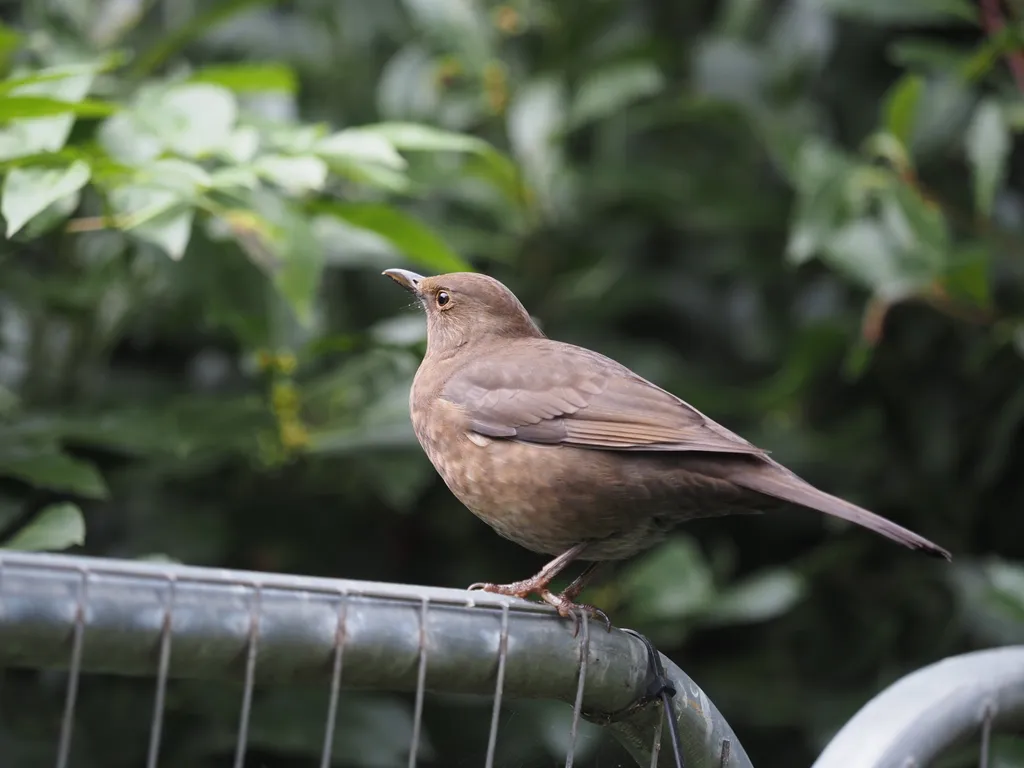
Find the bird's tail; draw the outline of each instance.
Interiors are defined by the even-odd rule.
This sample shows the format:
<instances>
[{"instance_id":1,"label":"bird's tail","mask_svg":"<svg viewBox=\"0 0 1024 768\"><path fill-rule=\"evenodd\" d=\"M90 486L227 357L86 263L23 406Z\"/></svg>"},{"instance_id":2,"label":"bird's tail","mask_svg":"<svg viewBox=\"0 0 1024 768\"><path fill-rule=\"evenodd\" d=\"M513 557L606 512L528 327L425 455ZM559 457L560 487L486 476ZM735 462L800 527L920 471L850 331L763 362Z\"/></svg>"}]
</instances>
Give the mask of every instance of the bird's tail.
<instances>
[{"instance_id":1,"label":"bird's tail","mask_svg":"<svg viewBox=\"0 0 1024 768\"><path fill-rule=\"evenodd\" d=\"M921 550L930 555L951 560L951 554L945 549L917 534L881 516L817 489L774 462L767 462L758 466L747 466L729 478L734 483L745 488L782 500L817 510L851 522L876 532L909 548Z\"/></svg>"}]
</instances>

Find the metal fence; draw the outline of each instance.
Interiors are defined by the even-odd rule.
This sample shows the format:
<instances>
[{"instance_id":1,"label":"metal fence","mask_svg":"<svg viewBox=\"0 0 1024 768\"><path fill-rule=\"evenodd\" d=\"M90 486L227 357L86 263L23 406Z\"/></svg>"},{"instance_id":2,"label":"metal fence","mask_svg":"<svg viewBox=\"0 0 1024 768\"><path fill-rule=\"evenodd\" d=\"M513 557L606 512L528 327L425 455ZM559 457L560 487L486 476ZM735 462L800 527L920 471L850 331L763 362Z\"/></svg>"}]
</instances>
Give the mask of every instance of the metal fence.
<instances>
[{"instance_id":1,"label":"metal fence","mask_svg":"<svg viewBox=\"0 0 1024 768\"><path fill-rule=\"evenodd\" d=\"M571 623L553 620L550 608L486 593L126 561L9 552L0 554L0 667L65 669L68 673L64 712L56 742L54 766L68 768L73 741L76 700L80 676L91 673L143 676L155 679L147 768L158 767L168 679L177 678L242 680L234 766L244 766L254 688L300 681L323 681L327 703L320 766L330 766L341 687L414 692L414 714L408 766L416 768L426 692L461 693L493 697L493 707L485 767L493 768L503 701L514 698L542 698L563 701L573 709L566 766L572 766L580 720L602 723L642 766L676 766L672 748L663 742L665 711L659 700L648 701L649 657L645 643L631 634L585 623L574 638ZM750 762L728 724L701 689L667 658L660 657L675 692L669 715L678 728L688 768L751 768Z\"/></svg>"},{"instance_id":2,"label":"metal fence","mask_svg":"<svg viewBox=\"0 0 1024 768\"><path fill-rule=\"evenodd\" d=\"M70 768L79 681L87 673L143 677L154 680L146 768L158 767L169 679L183 678L242 682L233 766L244 767L255 688L306 682L322 684L327 709L318 765L327 768L336 754L333 738L342 719L338 705L341 688L413 692L414 709L407 765L417 766L425 700L428 692L488 696L492 706L484 767L494 768L503 703L513 699L549 699L564 702L572 712L565 766L573 766L580 723L585 720L605 726L641 766L678 766L664 724L676 725L688 768L752 768L732 729L700 688L667 658L657 655L675 695L666 706L650 696L651 659L644 641L628 632L584 623L575 637L570 622L555 620L549 607L485 593L92 558L0 552L0 667L66 670L63 716L53 735L55 767ZM989 766L991 736L997 731L1024 732L1024 645L967 653L916 671L880 693L837 733L813 768L903 768L923 766L975 738L981 746L976 765Z\"/></svg>"}]
</instances>

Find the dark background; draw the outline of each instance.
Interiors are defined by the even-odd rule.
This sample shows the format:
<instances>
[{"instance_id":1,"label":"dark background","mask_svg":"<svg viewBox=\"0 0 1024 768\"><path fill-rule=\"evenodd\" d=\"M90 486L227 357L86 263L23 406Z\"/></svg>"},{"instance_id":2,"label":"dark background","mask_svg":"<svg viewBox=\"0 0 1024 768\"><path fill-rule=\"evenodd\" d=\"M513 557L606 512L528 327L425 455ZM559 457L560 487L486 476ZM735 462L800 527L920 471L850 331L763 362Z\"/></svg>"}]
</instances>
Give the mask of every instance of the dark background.
<instances>
[{"instance_id":1,"label":"dark background","mask_svg":"<svg viewBox=\"0 0 1024 768\"><path fill-rule=\"evenodd\" d=\"M911 527L955 553L950 566L811 513L695 521L662 547L620 566L585 594L622 624L646 632L703 687L730 721L757 767L808 765L852 712L897 677L947 655L1024 639L1024 323L1024 171L1014 150L1024 114L1012 67L1023 68L1016 7L943 0L510 1L426 0L243 2L28 0L4 4L0 62L11 77L120 54L85 84L90 100L123 106L116 118L82 114L63 140L40 148L7 122L2 213L10 226L20 200L29 223L0 246L0 531L10 547L60 549L78 541L83 514L86 554L455 587L532 575L544 560L500 538L453 500L423 455L408 427L407 388L423 350L423 317L379 270L400 265L430 273L471 266L507 282L549 334L613 356L761 446L812 482ZM152 690L139 682L87 680L80 699L73 765L114 768L142 763ZM163 766L229 765L239 692L184 683L171 688ZM0 739L6 767L51 764L64 678L10 671L0 694ZM320 747L323 692L275 690L257 697L251 766L310 765ZM412 707L408 697L347 696L338 766L402 766ZM499 766L559 765L567 707L515 703L502 724ZM432 766L480 765L490 709L442 702L426 708ZM315 137L386 121L406 121L456 132L401 137L380 128L333 151ZM92 168L88 186L56 192L57 176L9 175L27 159L63 168L76 159ZM253 176L248 186L178 182L194 167ZM624 764L614 744L590 740L581 758L589 767ZM27 115L10 95L0 90L3 120ZM255 158L246 156L238 126L262 138ZM156 217L133 229L123 217L150 206ZM1003 765L1024 765L1024 751L1007 743ZM44 83L36 95L81 100ZM498 150L463 142L455 133L482 137Z\"/></svg>"}]
</instances>

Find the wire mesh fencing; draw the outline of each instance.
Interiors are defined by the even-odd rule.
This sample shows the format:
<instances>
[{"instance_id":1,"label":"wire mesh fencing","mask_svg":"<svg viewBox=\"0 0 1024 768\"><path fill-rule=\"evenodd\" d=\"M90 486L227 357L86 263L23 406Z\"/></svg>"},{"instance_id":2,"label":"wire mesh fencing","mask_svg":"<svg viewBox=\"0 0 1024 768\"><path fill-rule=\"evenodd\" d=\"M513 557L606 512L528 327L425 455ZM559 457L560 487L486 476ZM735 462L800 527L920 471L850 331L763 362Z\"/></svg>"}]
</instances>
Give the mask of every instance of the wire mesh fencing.
<instances>
[{"instance_id":1,"label":"wire mesh fencing","mask_svg":"<svg viewBox=\"0 0 1024 768\"><path fill-rule=\"evenodd\" d=\"M664 736L677 730L688 768L750 768L750 762L727 722L699 687L666 658L658 656L675 697L661 700L651 693L651 658L643 639L621 630L608 631L584 621L577 635L547 607L485 593L127 561L10 552L0 554L0 668L62 670L66 675L62 718L54 737L53 766L73 767L79 684L84 675L99 674L154 678L146 767L159 767L170 679L241 681L233 757L234 768L245 767L255 690L298 682L322 684L327 703L318 765L327 768L337 756L335 741L340 722L339 697L344 688L412 692L414 701L407 765L418 766L427 694L470 694L492 699L484 767L494 768L503 706L512 699L550 699L572 707L564 765L573 767L580 725L584 720L604 726L640 766L679 766Z\"/></svg>"}]
</instances>

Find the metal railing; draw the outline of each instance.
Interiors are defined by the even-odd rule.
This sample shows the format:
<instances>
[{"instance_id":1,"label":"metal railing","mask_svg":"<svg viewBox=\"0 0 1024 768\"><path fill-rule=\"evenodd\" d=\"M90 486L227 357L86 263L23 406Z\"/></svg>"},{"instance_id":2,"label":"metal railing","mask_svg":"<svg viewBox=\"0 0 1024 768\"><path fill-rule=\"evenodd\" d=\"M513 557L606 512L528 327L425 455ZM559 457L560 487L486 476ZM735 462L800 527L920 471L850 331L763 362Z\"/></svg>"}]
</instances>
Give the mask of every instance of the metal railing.
<instances>
[{"instance_id":1,"label":"metal railing","mask_svg":"<svg viewBox=\"0 0 1024 768\"><path fill-rule=\"evenodd\" d=\"M1002 730L1024 732L1024 646L1011 646L973 652L942 660L905 676L872 699L836 734L812 768L902 768L928 765L957 746L978 737L980 744L979 766L988 767L990 742L993 732Z\"/></svg>"},{"instance_id":2,"label":"metal railing","mask_svg":"<svg viewBox=\"0 0 1024 768\"><path fill-rule=\"evenodd\" d=\"M308 681L323 684L326 709L319 766L331 765L342 688L412 691L414 702L408 765L416 767L427 692L473 694L492 699L485 768L494 768L503 703L513 699L552 699L573 707L565 766L573 766L579 727L583 719L606 727L640 766L676 766L662 701L650 698L651 657L643 640L625 631L584 623L578 636L546 606L487 593L127 561L0 551L0 668L58 669L68 671L60 730L54 733L54 766L69 768L79 683L84 674L141 676L155 680L146 767L158 767L168 681L177 678L241 681L234 767L244 767L255 688ZM1024 645L981 651L947 659L907 675L872 699L838 732L814 764L814 768L902 768L925 765L975 737L980 743L980 766L988 766L991 736L998 730L1024 730ZM673 663L659 654L667 681L675 690L668 713L678 728L688 768L753 768L734 732L702 690Z\"/></svg>"},{"instance_id":3,"label":"metal railing","mask_svg":"<svg viewBox=\"0 0 1024 768\"><path fill-rule=\"evenodd\" d=\"M577 731L582 718L605 726L641 766L676 766L672 748L662 742L665 708L656 700L644 703L650 678L648 650L640 639L622 630L606 631L585 621L576 638L570 622L554 621L549 607L486 593L58 555L0 552L0 667L65 669L69 672L61 729L56 735L55 766L68 767L79 678L90 672L155 678L147 768L158 766L168 680L173 678L230 679L243 681L234 765L244 766L253 693L256 686L322 680L328 702L320 764L330 766L341 687L415 692L409 767L416 766L425 695L428 691L492 696L493 706L485 767L493 767L503 700L515 698L542 698L563 701L574 707L566 766L573 765ZM732 729L700 688L663 655L664 672L676 691L669 715L677 723L688 768L752 768Z\"/></svg>"}]
</instances>

